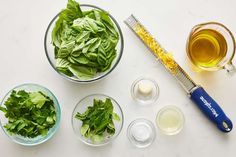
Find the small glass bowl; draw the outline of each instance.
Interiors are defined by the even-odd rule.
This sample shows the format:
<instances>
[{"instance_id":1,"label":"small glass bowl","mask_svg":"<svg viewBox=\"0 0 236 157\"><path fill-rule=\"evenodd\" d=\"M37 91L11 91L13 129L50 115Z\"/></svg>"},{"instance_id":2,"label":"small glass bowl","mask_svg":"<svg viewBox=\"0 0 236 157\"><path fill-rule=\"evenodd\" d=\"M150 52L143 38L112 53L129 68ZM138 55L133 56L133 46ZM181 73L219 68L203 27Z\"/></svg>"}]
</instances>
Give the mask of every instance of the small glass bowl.
<instances>
[{"instance_id":1,"label":"small glass bowl","mask_svg":"<svg viewBox=\"0 0 236 157\"><path fill-rule=\"evenodd\" d=\"M163 134L170 135L175 135L179 133L183 128L185 120L184 116L181 110L177 107L172 105L169 105L164 107L157 113L156 122L156 123L158 127Z\"/></svg>"},{"instance_id":2,"label":"small glass bowl","mask_svg":"<svg viewBox=\"0 0 236 157\"><path fill-rule=\"evenodd\" d=\"M123 127L124 118L122 110L119 104L112 98L106 95L100 94L93 94L85 97L78 102L73 111L71 119L72 125L74 132L78 139L82 141L84 143L91 146L102 146L107 144L114 140L120 133ZM115 133L112 137L106 136L103 141L99 142L95 142L81 135L80 130L82 125L82 121L75 118L75 114L76 116L77 112L84 113L87 109L89 106L93 106L93 101L94 99L103 100L103 102L106 98L110 98L112 102L114 108L113 111L114 112L118 114L120 118L120 121L116 121L114 120L115 129Z\"/></svg>"},{"instance_id":3,"label":"small glass bowl","mask_svg":"<svg viewBox=\"0 0 236 157\"><path fill-rule=\"evenodd\" d=\"M48 89L40 85L34 84L23 84L16 87L9 91L3 99L1 103L1 106L4 106L5 101L6 102L10 95L13 90L19 91L20 90L24 90L28 92L33 92L40 91L52 99L54 103L54 105L56 112L56 120L57 118L55 125L50 129L49 130L46 136L38 136L34 138L29 138L18 135L10 135L6 129L4 127L5 124L8 123L8 119L7 119L2 111L0 111L1 128L2 128L5 133L12 141L21 145L28 146L32 146L40 144L45 142L51 138L55 133L59 127L60 120L61 116L61 111L59 103L57 99L53 93Z\"/></svg>"},{"instance_id":4,"label":"small glass bowl","mask_svg":"<svg viewBox=\"0 0 236 157\"><path fill-rule=\"evenodd\" d=\"M108 13L108 14L112 21L118 33L120 38L118 43L116 47L117 53L117 54L111 65L110 69L104 72L98 73L93 78L89 79L80 79L76 77L70 77L64 74L59 72L56 68L56 61L54 55L54 47L52 43L50 42L52 41L51 34L56 22L58 18L60 13L58 13L52 20L49 24L45 34L44 41L44 47L47 58L50 64L56 72L66 79L77 83L89 83L94 82L106 77L107 75L113 71L118 64L121 58L123 53L124 43L122 32L120 27L118 23L113 16ZM104 11L104 10L96 6L85 4L81 4L80 6L83 12L84 11L95 9Z\"/></svg>"},{"instance_id":5,"label":"small glass bowl","mask_svg":"<svg viewBox=\"0 0 236 157\"><path fill-rule=\"evenodd\" d=\"M130 142L135 146L139 148L143 148L147 147L151 145L155 139L156 135L155 128L152 122L146 119L140 118L131 122L128 127L127 131L127 135Z\"/></svg>"},{"instance_id":6,"label":"small glass bowl","mask_svg":"<svg viewBox=\"0 0 236 157\"><path fill-rule=\"evenodd\" d=\"M159 87L155 80L149 78L143 77L141 77L134 81L131 87L131 95L134 100L141 105L147 105L152 104L158 99L159 95ZM143 88L139 85L144 86L148 85L150 89L151 87L152 89L151 91L147 89L142 90Z\"/></svg>"}]
</instances>

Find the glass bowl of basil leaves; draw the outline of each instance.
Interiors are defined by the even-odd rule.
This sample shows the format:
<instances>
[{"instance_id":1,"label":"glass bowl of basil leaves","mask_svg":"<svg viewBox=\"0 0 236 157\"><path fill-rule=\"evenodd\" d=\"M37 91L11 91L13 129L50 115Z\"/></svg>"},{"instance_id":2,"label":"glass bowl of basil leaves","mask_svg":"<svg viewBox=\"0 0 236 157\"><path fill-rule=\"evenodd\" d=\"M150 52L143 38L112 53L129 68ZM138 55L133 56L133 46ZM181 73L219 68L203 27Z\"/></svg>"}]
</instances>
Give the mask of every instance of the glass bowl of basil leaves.
<instances>
[{"instance_id":1,"label":"glass bowl of basil leaves","mask_svg":"<svg viewBox=\"0 0 236 157\"><path fill-rule=\"evenodd\" d=\"M53 18L46 31L44 42L44 46L47 58L48 58L49 62L56 72L65 78L74 82L85 83L93 82L101 79L107 76L116 67L120 60L123 52L123 36L120 27L114 18L109 13L98 7L91 5L79 5L75 0L69 0L66 8Z\"/></svg>"},{"instance_id":2,"label":"glass bowl of basil leaves","mask_svg":"<svg viewBox=\"0 0 236 157\"><path fill-rule=\"evenodd\" d=\"M85 97L77 103L72 114L72 125L75 135L83 142L88 145L93 146L102 146L107 144L114 140L120 133L122 129L124 119L122 110L119 104L112 98L106 95L100 94L94 94Z\"/></svg>"},{"instance_id":3,"label":"glass bowl of basil leaves","mask_svg":"<svg viewBox=\"0 0 236 157\"><path fill-rule=\"evenodd\" d=\"M55 133L58 129L61 115L61 110L58 102L56 98L53 93L46 88L40 85L34 84L23 84L16 87L9 91L3 99L1 103L0 110L0 116L1 126L6 135L13 141L16 143L27 146L32 146L40 144L50 139Z\"/></svg>"}]
</instances>

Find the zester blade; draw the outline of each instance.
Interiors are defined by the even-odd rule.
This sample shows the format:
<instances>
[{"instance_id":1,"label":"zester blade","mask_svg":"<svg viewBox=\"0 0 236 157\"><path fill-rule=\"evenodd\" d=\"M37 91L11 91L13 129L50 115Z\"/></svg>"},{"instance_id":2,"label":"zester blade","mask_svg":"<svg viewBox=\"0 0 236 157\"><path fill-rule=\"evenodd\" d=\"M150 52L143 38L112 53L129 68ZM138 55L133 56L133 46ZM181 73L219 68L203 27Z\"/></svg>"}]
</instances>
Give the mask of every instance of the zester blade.
<instances>
[{"instance_id":1,"label":"zester blade","mask_svg":"<svg viewBox=\"0 0 236 157\"><path fill-rule=\"evenodd\" d=\"M141 26L147 32L150 37L151 35L139 21L132 15L126 19L125 22L127 25L138 37L147 47L152 53L161 63L171 74L171 75L175 77L180 84L185 90L188 94L189 93L197 86L194 82L180 66L173 60L173 63L176 64L175 70L174 74L170 69L169 70L165 63L161 60L160 61L160 56L158 56L158 54L151 49L150 48L145 42L142 37L138 34L136 29L138 25L139 27ZM155 38L156 45L158 46L158 51L163 51L161 52L167 53L167 51L163 48L161 46L157 41Z\"/></svg>"}]
</instances>

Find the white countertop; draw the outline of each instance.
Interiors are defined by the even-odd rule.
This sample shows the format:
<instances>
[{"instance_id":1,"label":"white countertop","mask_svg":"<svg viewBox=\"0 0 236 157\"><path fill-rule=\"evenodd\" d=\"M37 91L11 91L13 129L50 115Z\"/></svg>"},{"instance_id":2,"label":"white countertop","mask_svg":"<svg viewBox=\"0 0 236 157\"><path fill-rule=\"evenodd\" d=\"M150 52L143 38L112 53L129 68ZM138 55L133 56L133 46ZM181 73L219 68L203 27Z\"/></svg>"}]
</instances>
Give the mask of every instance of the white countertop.
<instances>
[{"instance_id":1,"label":"white countertop","mask_svg":"<svg viewBox=\"0 0 236 157\"><path fill-rule=\"evenodd\" d=\"M189 100L184 91L176 82L155 60L145 47L127 27L123 22L132 12L140 20L166 49L172 52L177 61L189 74L195 81L203 86L215 99L221 106L234 123L236 125L236 99L235 95L236 91L236 75L231 77L227 76L225 71L221 71L212 73L199 73L193 72L187 62L185 50L186 39L191 28L196 24L208 21L217 21L225 24L233 33L236 37L236 24L235 20L236 10L236 1L232 0L201 0L197 1L191 0L107 0L81 0L80 3L94 4L108 11L116 18L120 25L123 32L125 43L124 53L120 62L116 68L107 78L95 83L86 85L76 84L68 81L59 76L50 66L45 54L43 44L44 36L47 26L50 21L66 4L67 0L41 0L37 1L27 0L0 0L0 41L1 45L0 60L0 100L12 88L17 85L28 82L37 83L47 87L56 95L61 105L62 111L62 117L60 127L58 131L52 139L45 143L34 147L24 147L11 142L1 129L0 134L0 153L2 157L28 157L32 156L37 157L52 156L57 157L72 156L91 157L155 157L207 157L211 156L218 157L234 157L236 152L236 129L232 130L229 134L223 134L213 125L203 115L195 105ZM123 129L121 133L113 143L103 147L90 147L77 140L73 133L70 120L72 111L76 103L83 97L93 93L104 93L116 99L120 104L123 110L125 117L125 121ZM177 105L184 113L186 121L183 131L179 134L175 136L166 136L161 134L158 129L156 130L157 136L155 142L149 147L145 149L138 149L132 146L128 140L126 134L128 124L133 120L140 117L146 118L154 122L158 110L164 106L170 104ZM155 104L147 107L141 107L135 104L130 95L130 87L133 81L140 76L148 76L155 79L159 85L160 89L160 94L159 98Z\"/></svg>"}]
</instances>

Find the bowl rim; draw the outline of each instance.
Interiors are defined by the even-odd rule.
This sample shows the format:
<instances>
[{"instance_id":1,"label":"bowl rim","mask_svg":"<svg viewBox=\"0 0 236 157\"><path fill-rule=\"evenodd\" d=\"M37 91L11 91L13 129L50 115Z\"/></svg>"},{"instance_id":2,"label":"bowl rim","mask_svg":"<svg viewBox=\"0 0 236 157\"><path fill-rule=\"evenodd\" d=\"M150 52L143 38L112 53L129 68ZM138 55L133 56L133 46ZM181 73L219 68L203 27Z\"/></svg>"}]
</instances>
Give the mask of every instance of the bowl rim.
<instances>
[{"instance_id":1,"label":"bowl rim","mask_svg":"<svg viewBox=\"0 0 236 157\"><path fill-rule=\"evenodd\" d=\"M50 59L49 54L48 56L47 43L47 37L49 34L50 33L49 30L51 27L53 23L57 18L60 14L62 12L57 13L55 17L52 19L47 27L44 37L44 48L46 56L51 66L59 75L68 80L73 82L80 83L90 83L95 82L104 78L113 71L120 61L123 54L124 46L124 40L123 35L121 29L121 28L118 23L112 15L108 12L101 8L94 5L88 4L80 4L80 7L89 7L97 9L103 11L107 12L107 13L114 23L119 33L121 45L120 53L118 57L117 55L117 60L111 68L106 72L102 75L98 77L87 80L79 80L79 78L75 78L67 76L59 72L54 66L54 65Z\"/></svg>"},{"instance_id":2,"label":"bowl rim","mask_svg":"<svg viewBox=\"0 0 236 157\"><path fill-rule=\"evenodd\" d=\"M73 110L71 118L71 125L74 133L77 138L84 143L90 146L92 146L97 147L106 145L110 143L115 139L116 139L121 132L123 128L124 122L124 114L121 107L117 101L113 98L105 94L95 93L96 94L91 94L84 97L77 102ZM74 127L74 123L73 123L75 111L79 104L81 105L80 103L86 99L91 97L95 97L93 96L101 96L106 98L110 98L111 100L115 102L116 105L119 109L121 113L121 122L120 120L121 126L116 135L113 135L107 142L103 143L96 144L90 143L84 140L83 139L81 134L81 136L77 136L76 133L76 131ZM89 106L91 106L90 104Z\"/></svg>"},{"instance_id":3,"label":"bowl rim","mask_svg":"<svg viewBox=\"0 0 236 157\"><path fill-rule=\"evenodd\" d=\"M14 142L21 145L26 146L33 146L41 144L47 141L53 137L53 136L57 131L59 127L61 119L61 108L57 98L49 89L41 85L34 83L25 83L15 86L5 94L0 103L0 106L3 106L4 104L4 103L8 97L9 94L14 90L21 87L26 86L32 86L39 87L45 90L51 94L55 100L54 106L57 106L59 112L56 114L58 115L57 117L58 119L52 128L49 129L53 129L53 130L50 135L47 136L47 135L39 141L34 143L23 143L16 140L12 138L12 137L5 129L2 123L2 121L0 118L0 125L3 131L7 136L10 139Z\"/></svg>"}]
</instances>

